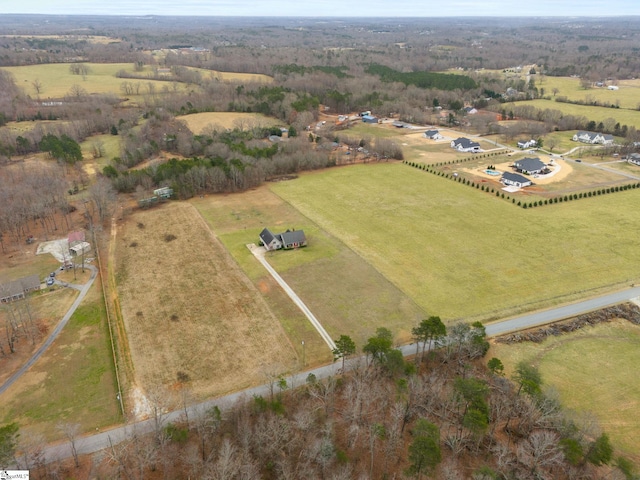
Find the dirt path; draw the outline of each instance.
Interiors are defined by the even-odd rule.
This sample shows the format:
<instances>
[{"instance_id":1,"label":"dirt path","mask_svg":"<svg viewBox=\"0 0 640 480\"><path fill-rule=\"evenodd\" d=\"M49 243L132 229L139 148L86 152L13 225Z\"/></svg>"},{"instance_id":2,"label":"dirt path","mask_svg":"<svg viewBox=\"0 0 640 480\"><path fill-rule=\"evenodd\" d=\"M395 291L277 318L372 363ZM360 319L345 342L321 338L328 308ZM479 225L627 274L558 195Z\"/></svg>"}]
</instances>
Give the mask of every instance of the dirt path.
<instances>
[{"instance_id":1,"label":"dirt path","mask_svg":"<svg viewBox=\"0 0 640 480\"><path fill-rule=\"evenodd\" d=\"M332 351L336 348L334 341L321 324L306 305L295 292L273 268L266 260L264 256L265 251L263 247L259 247L254 244L248 244L247 247L258 260L269 272L276 281L293 301L307 317L317 331Z\"/></svg>"}]
</instances>

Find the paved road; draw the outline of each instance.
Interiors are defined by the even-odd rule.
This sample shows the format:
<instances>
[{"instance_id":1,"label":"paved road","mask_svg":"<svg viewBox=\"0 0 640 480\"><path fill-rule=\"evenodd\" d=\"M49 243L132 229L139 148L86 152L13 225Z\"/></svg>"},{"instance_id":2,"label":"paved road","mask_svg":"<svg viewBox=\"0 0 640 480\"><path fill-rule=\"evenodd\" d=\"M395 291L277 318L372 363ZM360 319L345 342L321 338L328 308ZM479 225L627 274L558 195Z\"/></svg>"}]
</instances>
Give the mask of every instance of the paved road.
<instances>
[{"instance_id":1,"label":"paved road","mask_svg":"<svg viewBox=\"0 0 640 480\"><path fill-rule=\"evenodd\" d=\"M63 285L79 290L80 293L70 308L43 344L23 366L4 382L0 389L0 396L16 381L36 362L51 345L65 326L71 317L86 295L93 283L97 275L97 269L91 265L84 265L92 272L89 280L85 285L67 284ZM56 283L62 284L57 279Z\"/></svg>"},{"instance_id":2,"label":"paved road","mask_svg":"<svg viewBox=\"0 0 640 480\"><path fill-rule=\"evenodd\" d=\"M493 323L486 326L487 334L493 336L550 323L615 304L638 299L640 295L640 287L633 287L621 291L568 305ZM154 418L125 426L115 428L81 438L75 443L79 454L93 453L119 443L129 438L133 432L140 434L152 432L155 424ZM187 413L190 419L196 418L211 407L217 406L223 411L232 407L240 401L251 399L254 395L269 396L270 385L261 385L201 403L187 408ZM289 387L294 388L303 384L310 373L314 374L317 379L323 379L340 373L341 362L302 372L285 378ZM49 446L46 451L47 462L72 457L69 442ZM184 418L184 410L178 410L166 414L162 418L163 424L177 421ZM399 347L405 356L412 355L416 353L416 344L410 344ZM359 363L365 362L364 356L347 360L345 368L349 369Z\"/></svg>"},{"instance_id":3,"label":"paved road","mask_svg":"<svg viewBox=\"0 0 640 480\"><path fill-rule=\"evenodd\" d=\"M633 287L628 289L571 304L526 315L515 318L504 320L486 325L486 331L488 336L494 336L512 332L550 323L599 309L631 300L640 295L640 287Z\"/></svg>"}]
</instances>

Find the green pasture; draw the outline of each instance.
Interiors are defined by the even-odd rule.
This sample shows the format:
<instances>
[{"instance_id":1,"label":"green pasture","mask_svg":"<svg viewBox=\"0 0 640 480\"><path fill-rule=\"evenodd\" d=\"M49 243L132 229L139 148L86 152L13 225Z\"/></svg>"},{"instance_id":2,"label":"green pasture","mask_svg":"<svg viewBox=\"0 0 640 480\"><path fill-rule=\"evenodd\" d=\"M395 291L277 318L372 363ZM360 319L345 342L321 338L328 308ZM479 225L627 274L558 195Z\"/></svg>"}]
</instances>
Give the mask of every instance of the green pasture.
<instances>
[{"instance_id":1,"label":"green pasture","mask_svg":"<svg viewBox=\"0 0 640 480\"><path fill-rule=\"evenodd\" d=\"M542 76L534 76L535 84L539 91L544 88L544 96L553 98L561 96L565 96L572 101L583 101L587 102L596 101L603 104L612 105L619 105L620 108L629 109L637 109L640 102L640 82L636 80L618 81L619 90L610 90L606 87L593 87L585 89L581 86L579 78ZM558 92L555 96L553 92L554 88L558 88Z\"/></svg>"},{"instance_id":2,"label":"green pasture","mask_svg":"<svg viewBox=\"0 0 640 480\"><path fill-rule=\"evenodd\" d=\"M256 285L265 293L264 285L269 284L270 278L246 247L246 243L257 243L260 231L266 226L276 233L287 228L304 229L308 242L308 247L291 251L268 252L266 258L314 313L333 338L337 338L342 334L349 334L361 347L379 326L386 326L392 330L398 341L407 342L410 338L410 330L425 315L420 307L341 241L324 231L294 208L263 187L257 195L249 191L242 202L226 197L233 206L220 197L192 201L235 259ZM308 339L318 336L313 330L309 336L309 321L298 311L289 311L286 316L278 315L283 309L282 295L269 288L265 297L289 334L292 342L306 334Z\"/></svg>"},{"instance_id":3,"label":"green pasture","mask_svg":"<svg viewBox=\"0 0 640 480\"><path fill-rule=\"evenodd\" d=\"M520 360L536 365L540 371L544 387L553 387L559 392L562 405L566 408L584 414L593 415L605 432L609 434L618 454L624 454L639 463L638 442L640 435L640 424L635 421L640 400L640 385L637 381L637 366L640 361L640 328L623 319L582 329L559 337L551 337L540 343L527 342L513 345L494 344L486 358L497 357L503 362L507 376L511 377L513 370Z\"/></svg>"},{"instance_id":4,"label":"green pasture","mask_svg":"<svg viewBox=\"0 0 640 480\"><path fill-rule=\"evenodd\" d=\"M121 422L116 395L117 391L105 311L99 291L99 285L94 285L83 305L79 307L54 344L33 367L4 394L4 399L0 408L0 423L17 422L24 431L38 431L50 440L60 438L61 434L55 429L59 422L80 423L82 432L89 432Z\"/></svg>"},{"instance_id":5,"label":"green pasture","mask_svg":"<svg viewBox=\"0 0 640 480\"><path fill-rule=\"evenodd\" d=\"M351 166L302 176L295 180L270 185L272 190L322 229L343 242L411 298L429 314L439 315L449 322L459 319L477 319L485 321L564 302L622 284L638 282L640 272L637 267L640 256L635 233L640 227L640 190L634 190L535 209L522 209L494 196L402 164L395 163Z\"/></svg>"},{"instance_id":6,"label":"green pasture","mask_svg":"<svg viewBox=\"0 0 640 480\"><path fill-rule=\"evenodd\" d=\"M531 105L540 110L550 109L560 111L563 115L583 116L589 120L600 122L610 118L614 119L622 125L633 126L640 129L640 111L620 108L611 108L579 105L557 102L552 100L540 99L535 100L531 100L514 103L506 103L501 106L507 110L516 106L527 105Z\"/></svg>"},{"instance_id":7,"label":"green pasture","mask_svg":"<svg viewBox=\"0 0 640 480\"><path fill-rule=\"evenodd\" d=\"M12 73L18 86L28 95L34 98L46 99L51 98L59 98L69 95L73 85L78 85L91 94L101 94L110 93L119 96L124 96L121 87L124 81L140 86L137 95L129 95L130 98L136 98L149 93L149 84L153 85L154 90L157 94L173 89L173 82L161 81L146 79L139 79L117 78L116 73L122 69L133 73L133 64L129 63L100 64L96 63L85 63L89 70L86 76L71 74L69 62L61 64L48 64L12 67L3 67L3 69ZM41 85L41 91L39 95L33 84L37 79ZM184 89L189 87L183 84L177 84L177 88Z\"/></svg>"}]
</instances>

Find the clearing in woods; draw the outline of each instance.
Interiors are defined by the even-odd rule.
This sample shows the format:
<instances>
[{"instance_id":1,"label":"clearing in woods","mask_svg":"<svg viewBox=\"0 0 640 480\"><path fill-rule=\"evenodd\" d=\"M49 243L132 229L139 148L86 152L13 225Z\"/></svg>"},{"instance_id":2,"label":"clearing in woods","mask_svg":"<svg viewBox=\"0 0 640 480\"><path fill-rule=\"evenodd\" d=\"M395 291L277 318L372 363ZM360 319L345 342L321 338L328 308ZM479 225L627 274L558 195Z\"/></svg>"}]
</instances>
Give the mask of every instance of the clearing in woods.
<instances>
[{"instance_id":1,"label":"clearing in woods","mask_svg":"<svg viewBox=\"0 0 640 480\"><path fill-rule=\"evenodd\" d=\"M298 359L283 329L266 304L258 290L240 269L191 204L174 202L146 211L138 211L127 219L118 236L116 280L133 361L137 386L150 393L159 387L174 388L186 385L193 397L200 398L218 395L264 382L267 375L284 373L297 364Z\"/></svg>"},{"instance_id":2,"label":"clearing in woods","mask_svg":"<svg viewBox=\"0 0 640 480\"><path fill-rule=\"evenodd\" d=\"M229 112L206 112L182 116L178 118L184 121L192 132L197 135L202 134L205 129L210 126L219 129L229 129L240 128L242 129L256 127L271 127L282 123L278 120L255 113Z\"/></svg>"}]
</instances>

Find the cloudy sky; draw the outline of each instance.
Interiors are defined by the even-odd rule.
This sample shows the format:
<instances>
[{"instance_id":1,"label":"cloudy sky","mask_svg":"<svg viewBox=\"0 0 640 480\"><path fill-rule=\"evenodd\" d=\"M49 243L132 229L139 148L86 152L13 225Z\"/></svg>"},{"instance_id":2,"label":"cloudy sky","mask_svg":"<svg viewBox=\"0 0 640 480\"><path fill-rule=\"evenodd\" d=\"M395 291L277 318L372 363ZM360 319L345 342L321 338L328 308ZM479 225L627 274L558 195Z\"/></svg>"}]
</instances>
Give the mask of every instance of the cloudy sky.
<instances>
[{"instance_id":1,"label":"cloudy sky","mask_svg":"<svg viewBox=\"0 0 640 480\"><path fill-rule=\"evenodd\" d=\"M35 14L135 15L287 16L370 17L374 16L395 17L489 16L616 16L640 15L640 0L530 0L523 1L505 0L447 0L443 1L385 0L204 0L0 0L0 14L20 13Z\"/></svg>"}]
</instances>

